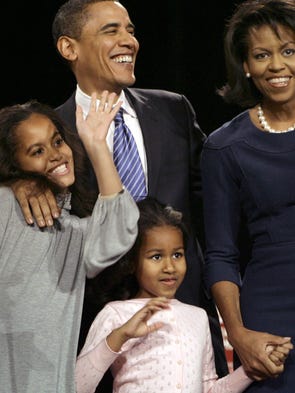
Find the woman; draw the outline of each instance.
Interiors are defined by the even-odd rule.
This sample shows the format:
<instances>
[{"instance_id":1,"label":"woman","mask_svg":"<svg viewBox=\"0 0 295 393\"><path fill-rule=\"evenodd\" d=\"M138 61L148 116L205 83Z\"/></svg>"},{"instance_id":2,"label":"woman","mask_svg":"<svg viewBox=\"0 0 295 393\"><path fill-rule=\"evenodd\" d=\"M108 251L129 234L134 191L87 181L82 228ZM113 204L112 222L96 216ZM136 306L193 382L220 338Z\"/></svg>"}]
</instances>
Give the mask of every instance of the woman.
<instances>
[{"instance_id":1,"label":"woman","mask_svg":"<svg viewBox=\"0 0 295 393\"><path fill-rule=\"evenodd\" d=\"M36 102L4 108L0 111L0 177L2 181L29 176L52 186L57 193L62 211L61 217L50 228L42 229L27 224L9 187L0 186L0 300L0 336L1 358L0 366L1 384L5 392L30 393L34 392L75 393L74 372L84 290L85 276L93 277L106 267L114 263L133 245L137 232L138 210L130 195L122 189L122 185L113 163L105 138L110 123L120 107L120 103L113 107L115 95L104 92L99 107L95 108L96 97L93 95L90 114L84 120L81 108L77 109L77 128L94 168L100 188L100 194L91 217L83 219L70 215L70 190L74 182L74 158L72 152L64 140L65 128L54 110Z\"/></svg>"},{"instance_id":2,"label":"woman","mask_svg":"<svg viewBox=\"0 0 295 393\"><path fill-rule=\"evenodd\" d=\"M247 109L210 135L204 147L202 159L202 170L206 240L206 279L223 318L229 339L248 375L257 381L248 388L247 392L293 392L295 384L295 355L292 350L285 362L272 362L267 350L279 344L288 345L288 340L295 337L295 293L294 289L295 267L294 261L295 249L295 184L294 180L295 158L295 0L248 0L239 5L229 21L225 41L225 52L228 75L228 83L220 92L226 102L238 104ZM251 256L241 280L238 242L241 217L245 217L251 242ZM266 377L278 377L265 380Z\"/></svg>"}]
</instances>

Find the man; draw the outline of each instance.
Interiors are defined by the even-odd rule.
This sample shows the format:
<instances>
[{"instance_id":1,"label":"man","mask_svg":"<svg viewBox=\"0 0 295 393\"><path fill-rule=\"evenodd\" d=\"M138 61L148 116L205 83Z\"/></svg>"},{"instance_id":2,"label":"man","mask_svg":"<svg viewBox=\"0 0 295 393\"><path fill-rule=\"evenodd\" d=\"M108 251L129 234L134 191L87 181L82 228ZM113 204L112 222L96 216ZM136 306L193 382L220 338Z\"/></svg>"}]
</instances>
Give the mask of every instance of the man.
<instances>
[{"instance_id":1,"label":"man","mask_svg":"<svg viewBox=\"0 0 295 393\"><path fill-rule=\"evenodd\" d=\"M186 98L182 95L160 90L150 90L130 88L135 82L134 68L139 45L134 35L134 26L130 20L127 10L118 2L113 0L69 0L58 11L53 23L53 36L56 47L61 56L69 65L77 81L77 89L67 101L56 109L72 131L76 132L75 117L76 103L81 106L86 117L89 109L91 93L95 92L99 98L103 90L115 92L123 107L125 120L135 139L146 181L147 193L162 202L182 211L190 226L192 234L188 247L187 256L188 271L186 277L177 294L179 300L206 308L210 318L217 372L220 377L228 372L218 318L215 307L204 292L202 281L202 269L203 259L196 237L201 234L202 222L201 184L199 162L200 155L205 136L198 126L193 108ZM51 223L51 215L58 214L54 202L49 195L41 201L41 208L35 209L38 223ZM84 320L82 321L80 343L82 344L91 320L87 320L87 297L84 308ZM89 184L84 186L92 190L96 185L91 166L85 154L85 168L89 173ZM108 139L110 150L113 151L114 124L109 131ZM27 203L21 200L27 220L32 219ZM73 213L80 207L73 205ZM33 203L38 206L35 197ZM46 206L48 198L50 207Z\"/></svg>"}]
</instances>

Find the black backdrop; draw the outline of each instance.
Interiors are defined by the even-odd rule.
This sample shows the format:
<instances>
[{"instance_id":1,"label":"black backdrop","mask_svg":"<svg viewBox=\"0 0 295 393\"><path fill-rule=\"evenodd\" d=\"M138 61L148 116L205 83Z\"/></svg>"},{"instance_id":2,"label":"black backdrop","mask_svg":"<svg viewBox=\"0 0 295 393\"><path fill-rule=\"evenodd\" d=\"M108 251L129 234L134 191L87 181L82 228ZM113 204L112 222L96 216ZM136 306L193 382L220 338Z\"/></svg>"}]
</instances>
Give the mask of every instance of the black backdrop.
<instances>
[{"instance_id":1,"label":"black backdrop","mask_svg":"<svg viewBox=\"0 0 295 393\"><path fill-rule=\"evenodd\" d=\"M160 0L156 1L140 0L120 0L127 9L136 27L136 34L141 46L136 65L137 87L166 89L185 94L191 101L196 111L199 124L207 134L237 113L241 109L227 106L215 92L225 81L225 75L223 53L223 33L226 20L232 12L236 3L242 1L226 0L201 1L197 0ZM62 63L53 46L51 36L51 25L53 17L59 6L65 2L61 0L37 0L25 1L17 0L1 5L0 39L1 61L0 107L25 101L34 98L54 106L62 103L71 93L75 85L73 77L67 67Z\"/></svg>"}]
</instances>

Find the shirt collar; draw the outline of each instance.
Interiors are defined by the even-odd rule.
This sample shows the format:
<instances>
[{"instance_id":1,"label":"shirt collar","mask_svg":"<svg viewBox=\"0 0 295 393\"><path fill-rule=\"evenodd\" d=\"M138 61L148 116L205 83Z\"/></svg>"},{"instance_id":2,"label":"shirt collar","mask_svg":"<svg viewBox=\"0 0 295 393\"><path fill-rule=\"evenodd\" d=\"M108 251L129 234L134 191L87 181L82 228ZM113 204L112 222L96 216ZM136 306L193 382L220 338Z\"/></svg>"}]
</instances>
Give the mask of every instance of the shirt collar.
<instances>
[{"instance_id":1,"label":"shirt collar","mask_svg":"<svg viewBox=\"0 0 295 393\"><path fill-rule=\"evenodd\" d=\"M75 100L76 98L76 104L80 105L82 107L83 113L86 116L88 113L90 105L91 97L82 91L80 87L77 84ZM122 107L125 113L129 115L134 118L137 118L136 114L134 110L130 105L123 90L122 91L120 95L119 100L122 101ZM99 103L99 100L96 101Z\"/></svg>"}]
</instances>

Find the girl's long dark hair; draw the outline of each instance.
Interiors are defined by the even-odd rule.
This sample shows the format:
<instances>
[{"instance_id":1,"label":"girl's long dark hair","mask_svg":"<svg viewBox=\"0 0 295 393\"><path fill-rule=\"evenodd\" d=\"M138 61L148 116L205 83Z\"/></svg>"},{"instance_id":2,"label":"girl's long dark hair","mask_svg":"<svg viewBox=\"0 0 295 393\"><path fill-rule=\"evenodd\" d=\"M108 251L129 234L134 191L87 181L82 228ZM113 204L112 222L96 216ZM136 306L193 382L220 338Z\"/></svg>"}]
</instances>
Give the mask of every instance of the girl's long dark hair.
<instances>
[{"instance_id":1,"label":"girl's long dark hair","mask_svg":"<svg viewBox=\"0 0 295 393\"><path fill-rule=\"evenodd\" d=\"M33 179L39 184L39 190L51 188L54 193L60 192L59 188L45 177L40 175L23 171L18 164L16 158L16 153L19 143L16 132L21 123L27 120L32 114L39 114L44 116L51 120L62 137L75 153L74 155L75 177L75 182L70 188L72 195L72 201L77 207L75 213L80 216L90 215L95 202L97 193L89 190L85 185L88 181L85 178L85 165L89 165L85 161L85 154L82 150L82 145L77 134L71 132L60 118L53 108L36 100L31 100L23 104L18 104L2 108L0 111L0 182L6 184L19 179Z\"/></svg>"}]
</instances>

